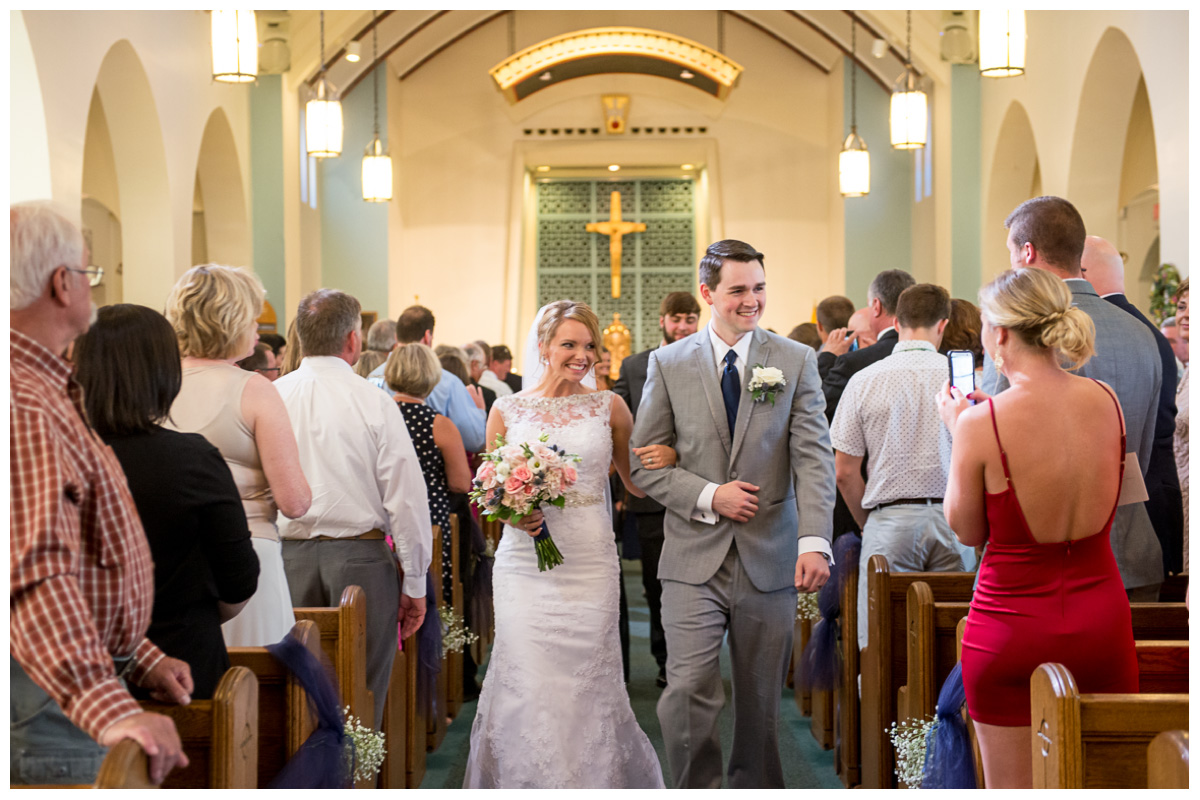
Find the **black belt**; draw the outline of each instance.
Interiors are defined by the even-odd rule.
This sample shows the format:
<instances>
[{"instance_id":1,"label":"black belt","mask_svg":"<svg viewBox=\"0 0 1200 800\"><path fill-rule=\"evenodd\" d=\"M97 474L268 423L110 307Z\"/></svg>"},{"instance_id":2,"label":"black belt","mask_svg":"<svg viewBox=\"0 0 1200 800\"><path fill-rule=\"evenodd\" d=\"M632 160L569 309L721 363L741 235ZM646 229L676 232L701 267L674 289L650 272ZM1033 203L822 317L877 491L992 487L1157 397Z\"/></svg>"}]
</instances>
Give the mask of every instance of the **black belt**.
<instances>
[{"instance_id":1,"label":"black belt","mask_svg":"<svg viewBox=\"0 0 1200 800\"><path fill-rule=\"evenodd\" d=\"M905 498L878 504L873 510L877 510L891 506L900 505L930 505L943 503L943 498Z\"/></svg>"}]
</instances>

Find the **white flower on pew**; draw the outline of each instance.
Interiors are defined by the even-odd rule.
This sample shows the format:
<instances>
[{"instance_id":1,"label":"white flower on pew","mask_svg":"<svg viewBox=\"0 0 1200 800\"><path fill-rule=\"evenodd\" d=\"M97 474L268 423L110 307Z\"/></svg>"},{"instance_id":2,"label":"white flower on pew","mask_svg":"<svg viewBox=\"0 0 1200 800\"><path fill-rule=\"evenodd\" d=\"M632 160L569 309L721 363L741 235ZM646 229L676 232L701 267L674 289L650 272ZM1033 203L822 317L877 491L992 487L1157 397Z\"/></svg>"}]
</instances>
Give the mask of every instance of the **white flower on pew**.
<instances>
[{"instance_id":1,"label":"white flower on pew","mask_svg":"<svg viewBox=\"0 0 1200 800\"><path fill-rule=\"evenodd\" d=\"M468 646L478 641L479 637L467 627L464 618L456 613L450 606L443 604L438 607L439 618L441 622L443 658L453 652L461 653Z\"/></svg>"},{"instance_id":2,"label":"white flower on pew","mask_svg":"<svg viewBox=\"0 0 1200 800\"><path fill-rule=\"evenodd\" d=\"M358 718L349 714L349 705L342 711L346 715L345 730L348 740L346 750L347 763L353 767L353 780L357 782L373 779L380 771L386 752L384 733L362 725Z\"/></svg>"},{"instance_id":3,"label":"white flower on pew","mask_svg":"<svg viewBox=\"0 0 1200 800\"><path fill-rule=\"evenodd\" d=\"M896 752L895 765L895 773L898 779L909 788L919 788L923 778L927 749L927 743L930 732L936 727L936 718L931 716L924 720L907 719L899 723L893 723L888 732Z\"/></svg>"},{"instance_id":4,"label":"white flower on pew","mask_svg":"<svg viewBox=\"0 0 1200 800\"><path fill-rule=\"evenodd\" d=\"M802 592L798 593L797 608L797 620L802 621L806 619L815 622L821 619L821 615L818 604L818 598L819 592Z\"/></svg>"}]
</instances>

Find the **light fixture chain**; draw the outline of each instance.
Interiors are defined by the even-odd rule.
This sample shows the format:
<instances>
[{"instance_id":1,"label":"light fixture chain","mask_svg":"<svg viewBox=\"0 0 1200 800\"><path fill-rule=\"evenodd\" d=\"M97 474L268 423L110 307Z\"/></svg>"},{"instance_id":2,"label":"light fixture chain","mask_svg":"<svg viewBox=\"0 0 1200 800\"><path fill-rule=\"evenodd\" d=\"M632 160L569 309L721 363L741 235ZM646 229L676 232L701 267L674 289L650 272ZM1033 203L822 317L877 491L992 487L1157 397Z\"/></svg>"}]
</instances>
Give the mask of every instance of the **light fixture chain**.
<instances>
[{"instance_id":1,"label":"light fixture chain","mask_svg":"<svg viewBox=\"0 0 1200 800\"><path fill-rule=\"evenodd\" d=\"M907 63L910 70L912 66L911 41L911 24L912 12L910 10L906 12L907 18Z\"/></svg>"},{"instance_id":2,"label":"light fixture chain","mask_svg":"<svg viewBox=\"0 0 1200 800\"><path fill-rule=\"evenodd\" d=\"M857 71L856 67L857 63L856 34L856 20L852 15L852 42L851 49L852 71L851 89L852 91L852 132L856 132L856 75Z\"/></svg>"},{"instance_id":3,"label":"light fixture chain","mask_svg":"<svg viewBox=\"0 0 1200 800\"><path fill-rule=\"evenodd\" d=\"M377 24L376 13L373 9L372 14L372 21L373 55L372 59L373 81L374 113L374 131L375 137L378 141L379 135L379 109L378 86L378 72L379 68L378 61L377 38Z\"/></svg>"},{"instance_id":4,"label":"light fixture chain","mask_svg":"<svg viewBox=\"0 0 1200 800\"><path fill-rule=\"evenodd\" d=\"M717 12L718 17L717 21L718 35L718 52L725 53L725 15L723 11L719 10Z\"/></svg>"},{"instance_id":5,"label":"light fixture chain","mask_svg":"<svg viewBox=\"0 0 1200 800\"><path fill-rule=\"evenodd\" d=\"M325 29L324 28L324 12L322 9L319 13L320 27L320 64L321 62L320 70L322 74L325 70L324 51Z\"/></svg>"}]
</instances>

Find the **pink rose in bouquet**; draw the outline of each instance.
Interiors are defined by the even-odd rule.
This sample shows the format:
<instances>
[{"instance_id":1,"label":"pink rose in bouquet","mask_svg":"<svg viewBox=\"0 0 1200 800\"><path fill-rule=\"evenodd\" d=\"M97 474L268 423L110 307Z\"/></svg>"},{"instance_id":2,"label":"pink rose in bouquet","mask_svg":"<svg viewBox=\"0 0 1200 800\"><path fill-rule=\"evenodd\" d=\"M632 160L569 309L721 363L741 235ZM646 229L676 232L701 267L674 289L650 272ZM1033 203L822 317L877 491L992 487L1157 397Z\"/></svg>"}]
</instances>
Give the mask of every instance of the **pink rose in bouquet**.
<instances>
[{"instance_id":1,"label":"pink rose in bouquet","mask_svg":"<svg viewBox=\"0 0 1200 800\"><path fill-rule=\"evenodd\" d=\"M558 445L547 444L548 436L544 434L535 442L508 444L502 436L497 436L495 445L490 452L481 455L483 462L478 469L469 495L482 514L488 518L516 522L544 505L565 506L565 493L578 479L577 471L572 464L580 461L579 456L566 453ZM540 533L533 538L541 572L563 563L562 555L557 549L543 520Z\"/></svg>"}]
</instances>

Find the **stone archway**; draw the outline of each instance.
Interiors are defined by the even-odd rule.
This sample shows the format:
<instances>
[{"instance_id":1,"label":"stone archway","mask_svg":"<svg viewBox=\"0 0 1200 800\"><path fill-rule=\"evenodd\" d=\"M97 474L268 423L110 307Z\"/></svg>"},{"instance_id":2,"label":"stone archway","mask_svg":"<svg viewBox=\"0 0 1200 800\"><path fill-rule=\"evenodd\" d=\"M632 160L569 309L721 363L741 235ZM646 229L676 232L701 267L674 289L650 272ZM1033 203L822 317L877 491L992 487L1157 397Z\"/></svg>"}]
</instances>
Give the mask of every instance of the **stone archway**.
<instances>
[{"instance_id":1,"label":"stone archway","mask_svg":"<svg viewBox=\"0 0 1200 800\"><path fill-rule=\"evenodd\" d=\"M1006 242L1005 218L1020 203L1040 193L1040 171L1036 145L1031 124L1027 112L1021 103L1013 101L1006 112L993 156L983 231L982 282L986 282L1010 266Z\"/></svg>"},{"instance_id":2,"label":"stone archway","mask_svg":"<svg viewBox=\"0 0 1200 800\"><path fill-rule=\"evenodd\" d=\"M193 228L193 235L204 235L204 244L193 242L192 253L203 251L207 261L226 265L248 267L251 263L251 239L248 220L246 198L237 150L231 126L223 109L218 107L210 115L203 134L195 173L196 193L201 201L200 206L203 210L203 224Z\"/></svg>"},{"instance_id":3,"label":"stone archway","mask_svg":"<svg viewBox=\"0 0 1200 800\"><path fill-rule=\"evenodd\" d=\"M95 89L103 108L110 138L116 185L120 199L120 219L122 230L123 300L160 309L174 281L174 236L165 148L155 100L142 62L129 41L122 39L111 47L103 60L96 80Z\"/></svg>"},{"instance_id":4,"label":"stone archway","mask_svg":"<svg viewBox=\"0 0 1200 800\"><path fill-rule=\"evenodd\" d=\"M1080 211L1089 234L1100 235L1116 243L1119 233L1122 173L1126 155L1126 139L1132 111L1142 77L1140 62L1129 38L1118 29L1110 27L1102 35L1092 56L1081 91L1073 138L1068 179L1068 197Z\"/></svg>"}]
</instances>

